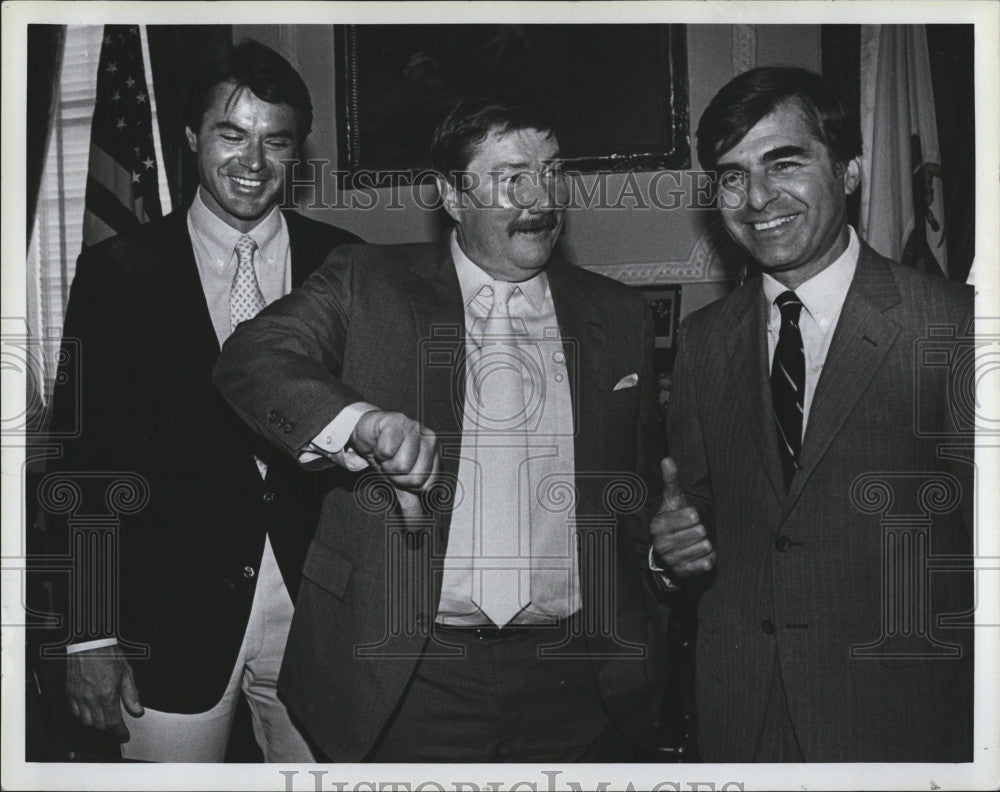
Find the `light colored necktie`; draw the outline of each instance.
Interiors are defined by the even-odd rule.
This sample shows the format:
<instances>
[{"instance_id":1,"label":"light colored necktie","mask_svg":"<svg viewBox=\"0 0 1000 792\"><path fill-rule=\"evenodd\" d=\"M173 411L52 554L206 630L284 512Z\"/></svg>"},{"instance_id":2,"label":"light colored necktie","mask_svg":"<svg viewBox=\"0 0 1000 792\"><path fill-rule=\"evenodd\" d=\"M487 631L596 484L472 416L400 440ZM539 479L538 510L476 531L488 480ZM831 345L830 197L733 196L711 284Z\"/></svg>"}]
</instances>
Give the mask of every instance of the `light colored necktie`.
<instances>
[{"instance_id":1,"label":"light colored necktie","mask_svg":"<svg viewBox=\"0 0 1000 792\"><path fill-rule=\"evenodd\" d=\"M239 323L252 318L267 305L261 290L253 268L253 256L258 246L255 240L245 233L239 239L235 247L238 263L231 289L231 329L235 330ZM262 478L266 478L267 465L255 455L254 459Z\"/></svg>"},{"instance_id":2,"label":"light colored necktie","mask_svg":"<svg viewBox=\"0 0 1000 792\"><path fill-rule=\"evenodd\" d=\"M511 320L508 303L517 286L504 282L495 282L492 286L492 304L485 322L477 322L483 333L472 333L476 347L471 353L469 387L466 402L476 433L476 455L478 479L473 526L473 585L472 600L494 624L502 628L530 603L530 544L528 459L522 353L518 347L518 335L524 335L523 327L516 331Z\"/></svg>"},{"instance_id":3,"label":"light colored necktie","mask_svg":"<svg viewBox=\"0 0 1000 792\"><path fill-rule=\"evenodd\" d=\"M253 257L258 245L253 238L245 234L239 238L235 247L238 263L231 289L231 328L235 329L240 322L253 318L266 304L253 268Z\"/></svg>"}]
</instances>

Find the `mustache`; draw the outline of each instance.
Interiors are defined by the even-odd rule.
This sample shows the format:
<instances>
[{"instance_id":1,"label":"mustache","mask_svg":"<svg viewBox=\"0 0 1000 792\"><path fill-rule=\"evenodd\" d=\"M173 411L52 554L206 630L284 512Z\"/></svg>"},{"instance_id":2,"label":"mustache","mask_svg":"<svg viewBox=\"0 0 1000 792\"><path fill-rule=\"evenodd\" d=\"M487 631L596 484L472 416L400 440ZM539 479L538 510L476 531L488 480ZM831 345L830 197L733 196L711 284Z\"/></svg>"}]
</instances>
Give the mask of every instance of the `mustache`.
<instances>
[{"instance_id":1,"label":"mustache","mask_svg":"<svg viewBox=\"0 0 1000 792\"><path fill-rule=\"evenodd\" d=\"M530 232L542 230L551 230L557 227L560 219L557 213L553 212L528 219L522 220L516 220L510 223L507 229L508 235L512 236L517 233Z\"/></svg>"}]
</instances>

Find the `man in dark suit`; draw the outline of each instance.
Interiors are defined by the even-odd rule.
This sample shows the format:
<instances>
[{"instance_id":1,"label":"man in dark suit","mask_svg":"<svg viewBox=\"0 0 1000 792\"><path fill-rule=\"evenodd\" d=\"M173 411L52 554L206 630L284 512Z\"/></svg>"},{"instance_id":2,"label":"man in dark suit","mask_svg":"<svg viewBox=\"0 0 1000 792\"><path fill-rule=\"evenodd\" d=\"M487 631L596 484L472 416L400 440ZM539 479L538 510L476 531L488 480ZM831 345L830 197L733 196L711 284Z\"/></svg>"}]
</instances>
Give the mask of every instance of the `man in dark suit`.
<instances>
[{"instance_id":1,"label":"man in dark suit","mask_svg":"<svg viewBox=\"0 0 1000 792\"><path fill-rule=\"evenodd\" d=\"M241 687L250 705L256 735L267 760L311 761L311 752L274 692L305 553L318 516L322 493L317 483L274 454L239 422L210 382L220 346L235 325L304 281L337 244L360 241L352 234L278 209L285 177L283 160L293 159L312 124L309 92L296 71L278 54L255 42L245 42L211 65L192 88L185 136L197 156L200 184L193 206L90 248L78 259L63 336L80 345L80 375L60 388L67 396L54 405L53 427L69 423L79 397L83 431L67 445L57 470L90 494L96 472L124 470L141 478L149 503L122 521L116 536L118 621L113 624L78 594L69 606L71 628L67 649L67 691L71 709L85 724L118 731L127 758L164 761L222 761ZM89 555L77 554L76 586L85 585Z\"/></svg>"},{"instance_id":2,"label":"man in dark suit","mask_svg":"<svg viewBox=\"0 0 1000 792\"><path fill-rule=\"evenodd\" d=\"M545 116L523 105L488 97L460 102L436 130L433 148L443 205L455 224L452 234L428 244L339 248L306 284L237 330L223 349L215 375L220 389L252 427L302 463L338 469L310 552L278 688L295 714L333 761L577 761L629 757L628 740L648 740L662 673L662 628L649 586L647 529L636 513L658 492L655 389L651 357L651 322L641 296L626 286L574 267L551 252L563 225L566 190L556 138Z\"/></svg>"},{"instance_id":3,"label":"man in dark suit","mask_svg":"<svg viewBox=\"0 0 1000 792\"><path fill-rule=\"evenodd\" d=\"M666 428L680 483L668 487L669 509L653 520L655 554L675 583L700 590L696 701L700 753L707 761L967 761L971 759L972 687L971 574L962 571L928 572L927 555L970 558L972 467L938 451L942 436L962 444L946 377L935 376L919 352L929 338L940 361L959 361L973 313L972 289L889 262L862 243L845 219L846 198L860 183L860 135L856 116L820 76L792 68L761 68L740 75L720 90L701 118L697 146L702 166L716 172L719 210L726 230L755 260L763 272L727 297L688 317L681 328Z\"/></svg>"}]
</instances>

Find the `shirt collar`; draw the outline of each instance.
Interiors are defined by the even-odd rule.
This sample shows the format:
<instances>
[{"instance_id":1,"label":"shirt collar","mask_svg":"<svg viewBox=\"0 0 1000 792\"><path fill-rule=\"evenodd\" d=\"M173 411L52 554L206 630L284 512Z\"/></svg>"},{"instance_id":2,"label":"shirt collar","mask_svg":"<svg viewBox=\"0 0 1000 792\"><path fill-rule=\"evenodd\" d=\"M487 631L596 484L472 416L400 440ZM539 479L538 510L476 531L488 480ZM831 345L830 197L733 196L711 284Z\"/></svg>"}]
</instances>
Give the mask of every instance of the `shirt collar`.
<instances>
[{"instance_id":1,"label":"shirt collar","mask_svg":"<svg viewBox=\"0 0 1000 792\"><path fill-rule=\"evenodd\" d=\"M450 239L451 253L462 294L463 306L467 306L478 294L484 285L492 284L494 280L462 251L457 239L457 232L453 230ZM542 307L547 287L547 276L544 271L529 279L516 284L534 311L539 311Z\"/></svg>"},{"instance_id":2,"label":"shirt collar","mask_svg":"<svg viewBox=\"0 0 1000 792\"><path fill-rule=\"evenodd\" d=\"M816 275L798 286L794 291L804 307L821 327L825 327L839 316L855 272L860 252L860 243L853 227L848 226L849 240L847 248L836 260ZM768 306L773 306L776 297L788 289L768 273L763 273L763 290Z\"/></svg>"},{"instance_id":3,"label":"shirt collar","mask_svg":"<svg viewBox=\"0 0 1000 792\"><path fill-rule=\"evenodd\" d=\"M228 224L212 212L203 201L199 187L189 212L189 217L194 231L201 236L209 250L215 252L232 254L242 233ZM257 244L259 253L266 259L270 260L274 258L271 248L282 228L284 220L276 204L267 215L253 228L247 232ZM229 263L232 255L221 255L219 259L223 267Z\"/></svg>"}]
</instances>

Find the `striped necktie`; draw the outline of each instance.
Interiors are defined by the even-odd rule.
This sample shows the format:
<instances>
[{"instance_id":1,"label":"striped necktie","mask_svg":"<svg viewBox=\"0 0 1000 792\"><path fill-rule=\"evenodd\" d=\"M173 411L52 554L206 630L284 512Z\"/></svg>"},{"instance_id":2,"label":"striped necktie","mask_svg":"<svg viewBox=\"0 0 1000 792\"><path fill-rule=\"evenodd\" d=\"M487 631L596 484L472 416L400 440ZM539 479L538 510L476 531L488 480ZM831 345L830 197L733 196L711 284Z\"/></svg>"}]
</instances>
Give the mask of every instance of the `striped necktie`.
<instances>
[{"instance_id":1,"label":"striped necktie","mask_svg":"<svg viewBox=\"0 0 1000 792\"><path fill-rule=\"evenodd\" d=\"M805 377L805 360L802 338L799 326L802 303L793 291L784 291L774 300L782 316L778 341L775 349L770 378L774 413L785 484L788 490L798 462L802 442Z\"/></svg>"}]
</instances>

